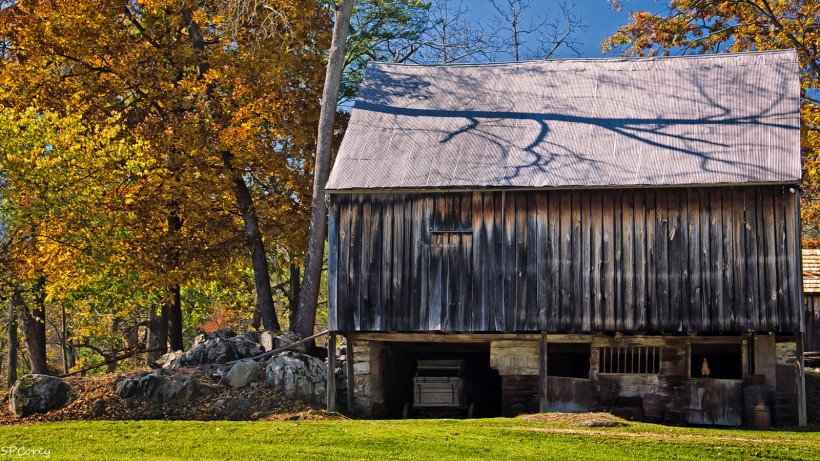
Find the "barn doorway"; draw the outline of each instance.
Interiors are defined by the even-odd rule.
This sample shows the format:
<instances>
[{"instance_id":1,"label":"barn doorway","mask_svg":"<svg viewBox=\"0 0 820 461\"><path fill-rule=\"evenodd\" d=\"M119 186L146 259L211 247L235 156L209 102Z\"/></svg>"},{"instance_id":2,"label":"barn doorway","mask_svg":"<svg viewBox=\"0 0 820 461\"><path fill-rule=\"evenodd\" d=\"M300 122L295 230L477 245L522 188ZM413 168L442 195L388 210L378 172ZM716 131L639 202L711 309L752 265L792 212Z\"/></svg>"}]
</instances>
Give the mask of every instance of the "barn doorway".
<instances>
[{"instance_id":1,"label":"barn doorway","mask_svg":"<svg viewBox=\"0 0 820 461\"><path fill-rule=\"evenodd\" d=\"M385 404L384 415L389 418L402 418L405 404L413 402L413 379L417 372L419 360L454 360L463 361L463 375L466 385L466 403L475 403L475 417L493 417L501 415L501 379L497 371L490 368L490 342L450 343L403 342L385 342L381 358L381 365ZM423 411L413 411L412 417L425 417L432 416Z\"/></svg>"}]
</instances>

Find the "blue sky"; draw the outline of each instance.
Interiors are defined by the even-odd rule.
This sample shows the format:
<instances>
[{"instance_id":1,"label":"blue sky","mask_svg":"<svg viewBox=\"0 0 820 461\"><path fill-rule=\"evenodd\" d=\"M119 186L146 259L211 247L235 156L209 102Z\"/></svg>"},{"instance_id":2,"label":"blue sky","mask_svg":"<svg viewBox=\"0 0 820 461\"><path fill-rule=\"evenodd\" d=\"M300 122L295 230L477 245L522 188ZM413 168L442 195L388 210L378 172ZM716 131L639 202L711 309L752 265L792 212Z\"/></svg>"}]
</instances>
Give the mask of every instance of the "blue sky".
<instances>
[{"instance_id":1,"label":"blue sky","mask_svg":"<svg viewBox=\"0 0 820 461\"><path fill-rule=\"evenodd\" d=\"M614 11L608 0L575 0L576 7L574 11L583 19L588 28L586 32L577 38L584 43L580 50L582 57L603 57L600 46L601 42L616 31L619 25L625 24L628 20L628 10L648 10L654 12L663 11L667 6L667 2L654 0L623 0L623 11ZM465 5L473 12L481 16L488 16L494 11L488 0L465 0ZM556 0L533 0L533 12L536 8L549 10L555 8ZM556 58L575 57L564 49ZM502 3L507 0L497 0Z\"/></svg>"}]
</instances>

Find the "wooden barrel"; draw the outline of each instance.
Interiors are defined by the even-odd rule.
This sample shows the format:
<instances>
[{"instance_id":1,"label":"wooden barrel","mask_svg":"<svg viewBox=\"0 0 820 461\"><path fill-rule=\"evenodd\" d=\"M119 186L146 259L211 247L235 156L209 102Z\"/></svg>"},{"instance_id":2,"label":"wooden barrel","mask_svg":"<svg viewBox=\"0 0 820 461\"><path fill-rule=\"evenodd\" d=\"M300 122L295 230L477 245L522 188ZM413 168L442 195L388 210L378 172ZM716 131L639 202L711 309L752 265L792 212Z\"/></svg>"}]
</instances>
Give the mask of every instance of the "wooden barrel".
<instances>
[{"instance_id":1,"label":"wooden barrel","mask_svg":"<svg viewBox=\"0 0 820 461\"><path fill-rule=\"evenodd\" d=\"M644 417L646 421L659 421L663 419L664 411L663 404L663 400L661 396L657 394L646 394L643 396L642 407Z\"/></svg>"}]
</instances>

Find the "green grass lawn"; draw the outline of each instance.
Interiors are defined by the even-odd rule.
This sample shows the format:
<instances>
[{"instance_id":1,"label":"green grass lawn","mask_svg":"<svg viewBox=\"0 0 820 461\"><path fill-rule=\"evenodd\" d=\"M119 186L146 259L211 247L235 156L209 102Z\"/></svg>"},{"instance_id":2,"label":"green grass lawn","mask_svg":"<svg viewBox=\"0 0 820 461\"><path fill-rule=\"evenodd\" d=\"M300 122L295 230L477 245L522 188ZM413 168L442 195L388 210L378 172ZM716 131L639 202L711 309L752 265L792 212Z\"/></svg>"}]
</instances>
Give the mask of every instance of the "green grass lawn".
<instances>
[{"instance_id":1,"label":"green grass lawn","mask_svg":"<svg viewBox=\"0 0 820 461\"><path fill-rule=\"evenodd\" d=\"M679 460L760 459L803 460L820 459L820 432L761 432L737 430L678 428L638 423L618 428L582 428L553 423L500 418L480 420L438 420L374 421L352 420L243 422L137 421L83 421L0 426L0 459L44 459L44 455L19 456L20 451L10 454L7 447L49 450L49 459L164 460L232 460L365 459L382 460L543 459L570 460L593 459L603 461L673 459Z\"/></svg>"}]
</instances>

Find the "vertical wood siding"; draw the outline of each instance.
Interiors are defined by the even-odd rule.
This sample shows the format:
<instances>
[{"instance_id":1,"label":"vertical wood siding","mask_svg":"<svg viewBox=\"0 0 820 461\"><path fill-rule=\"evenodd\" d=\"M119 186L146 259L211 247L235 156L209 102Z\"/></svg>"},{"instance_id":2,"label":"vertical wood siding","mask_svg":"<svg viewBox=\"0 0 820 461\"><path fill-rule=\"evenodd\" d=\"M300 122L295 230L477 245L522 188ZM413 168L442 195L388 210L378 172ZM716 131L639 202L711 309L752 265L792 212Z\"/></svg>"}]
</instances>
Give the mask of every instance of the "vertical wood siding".
<instances>
[{"instance_id":1,"label":"vertical wood siding","mask_svg":"<svg viewBox=\"0 0 820 461\"><path fill-rule=\"evenodd\" d=\"M328 265L330 329L345 331L404 331L693 332L801 331L802 316L799 277L799 226L796 195L785 186L753 187L470 192L331 194Z\"/></svg>"}]
</instances>

